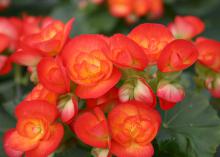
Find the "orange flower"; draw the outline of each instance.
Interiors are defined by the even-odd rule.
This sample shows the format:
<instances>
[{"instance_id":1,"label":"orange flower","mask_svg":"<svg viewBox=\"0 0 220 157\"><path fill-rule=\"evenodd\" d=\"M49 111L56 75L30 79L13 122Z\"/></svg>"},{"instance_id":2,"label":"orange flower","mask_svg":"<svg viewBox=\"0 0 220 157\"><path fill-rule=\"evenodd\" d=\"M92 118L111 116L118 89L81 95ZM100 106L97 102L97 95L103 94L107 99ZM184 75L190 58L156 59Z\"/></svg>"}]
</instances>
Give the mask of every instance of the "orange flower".
<instances>
[{"instance_id":1,"label":"orange flower","mask_svg":"<svg viewBox=\"0 0 220 157\"><path fill-rule=\"evenodd\" d=\"M217 72L220 72L220 42L215 40L204 38L198 38L196 41L196 46L199 52L199 54L198 61L202 64L211 69Z\"/></svg>"},{"instance_id":2,"label":"orange flower","mask_svg":"<svg viewBox=\"0 0 220 157\"><path fill-rule=\"evenodd\" d=\"M30 46L39 50L40 50L43 56L54 56L58 54L61 50L63 47L69 36L70 31L72 27L72 22L73 24L74 19L70 19L66 25L61 22L62 21L55 20L44 27L43 27L39 33L28 36L23 40L28 43Z\"/></svg>"},{"instance_id":3,"label":"orange flower","mask_svg":"<svg viewBox=\"0 0 220 157\"><path fill-rule=\"evenodd\" d=\"M69 92L70 90L70 81L68 77L67 76L66 71L60 58L59 57L53 58L48 57L44 57L40 62L37 67L37 69L39 81L43 86L50 90L59 94L63 94Z\"/></svg>"},{"instance_id":4,"label":"orange flower","mask_svg":"<svg viewBox=\"0 0 220 157\"><path fill-rule=\"evenodd\" d=\"M11 58L15 63L24 65L29 66L35 66L38 64L42 57L49 56L54 56L60 53L69 36L69 34L71 30L74 19L69 20L69 21L66 25L60 21L56 20L53 20L49 18L45 18L47 19L42 20L41 27L36 27L36 22L39 26L40 25L39 21L35 19L33 23L29 23L28 21L26 25L23 26L29 28L27 32L23 31L25 35L20 39L19 44L19 45L16 52L12 54Z\"/></svg>"},{"instance_id":5,"label":"orange flower","mask_svg":"<svg viewBox=\"0 0 220 157\"><path fill-rule=\"evenodd\" d=\"M54 122L57 116L57 111L55 106L50 104L45 101L37 100L31 101L24 101L19 104L16 108L15 112L18 122L15 129L12 129L6 132L4 136L4 147L5 151L8 156L21 156L24 152L26 157L46 157L52 153L58 146L63 136L64 131L62 125Z\"/></svg>"},{"instance_id":6,"label":"orange flower","mask_svg":"<svg viewBox=\"0 0 220 157\"><path fill-rule=\"evenodd\" d=\"M142 24L134 28L128 35L129 39L130 38L140 45L144 50L148 60L150 64L155 64L157 61L163 48L170 42L174 39L174 38L171 32L164 26L160 24L156 24L144 23L146 24Z\"/></svg>"},{"instance_id":7,"label":"orange flower","mask_svg":"<svg viewBox=\"0 0 220 157\"><path fill-rule=\"evenodd\" d=\"M82 98L96 98L101 96L108 92L119 80L121 76L121 74L106 57L105 54L109 53L109 48L107 44L101 36L95 35L80 35L80 36L73 38L65 47L62 53L63 62L64 62L69 76L71 80L78 84L75 91L76 95Z\"/></svg>"},{"instance_id":8,"label":"orange flower","mask_svg":"<svg viewBox=\"0 0 220 157\"><path fill-rule=\"evenodd\" d=\"M110 152L119 157L152 157L154 152L151 142L155 137L157 133L160 126L161 120L159 113L155 110L140 102L134 101L131 101L117 105L109 114L108 117L109 126L111 134L112 140Z\"/></svg>"},{"instance_id":9,"label":"orange flower","mask_svg":"<svg viewBox=\"0 0 220 157\"><path fill-rule=\"evenodd\" d=\"M112 62L120 67L125 68L132 68L140 70L142 70L146 68L148 61L147 62L147 57L144 52L142 48L137 44L133 41L124 35L122 34L116 34L110 38L109 41L110 53L105 53Z\"/></svg>"},{"instance_id":10,"label":"orange flower","mask_svg":"<svg viewBox=\"0 0 220 157\"><path fill-rule=\"evenodd\" d=\"M168 27L173 34L176 38L185 39L191 39L197 35L203 32L205 28L203 21L201 21L198 17L194 16L176 16L174 22L169 24L168 23Z\"/></svg>"},{"instance_id":11,"label":"orange flower","mask_svg":"<svg viewBox=\"0 0 220 157\"><path fill-rule=\"evenodd\" d=\"M158 60L158 69L162 72L174 72L183 70L189 67L196 62L196 61L198 57L198 51L194 44L186 40L181 39L177 39L168 44L163 50Z\"/></svg>"},{"instance_id":12,"label":"orange flower","mask_svg":"<svg viewBox=\"0 0 220 157\"><path fill-rule=\"evenodd\" d=\"M107 121L103 112L97 107L92 110L93 111L88 111L83 113L76 118L75 122L72 123L72 128L76 134L78 138L84 142L85 143L91 146L101 148L105 148L109 147L110 138L108 128Z\"/></svg>"}]
</instances>

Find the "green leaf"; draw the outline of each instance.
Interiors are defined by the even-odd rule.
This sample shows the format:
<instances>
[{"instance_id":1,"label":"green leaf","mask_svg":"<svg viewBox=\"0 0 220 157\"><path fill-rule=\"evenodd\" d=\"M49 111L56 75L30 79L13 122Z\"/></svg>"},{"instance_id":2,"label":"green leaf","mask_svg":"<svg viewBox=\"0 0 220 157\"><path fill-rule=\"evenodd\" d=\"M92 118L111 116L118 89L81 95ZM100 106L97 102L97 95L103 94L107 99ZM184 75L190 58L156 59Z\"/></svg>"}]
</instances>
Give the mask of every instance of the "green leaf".
<instances>
[{"instance_id":1,"label":"green leaf","mask_svg":"<svg viewBox=\"0 0 220 157\"><path fill-rule=\"evenodd\" d=\"M216 111L212 107L209 102L210 96L205 92L197 92L192 88L192 84L190 82L186 83L186 78L191 79L188 75L183 75L183 79L185 83L181 84L187 84L186 97L184 101L178 104L172 109L166 112L162 111L163 120L163 124L157 138L161 147L162 143L167 140L173 140L177 145L180 149L181 152L185 152L187 157L213 157L216 151L216 149L220 143L220 120Z\"/></svg>"}]
</instances>

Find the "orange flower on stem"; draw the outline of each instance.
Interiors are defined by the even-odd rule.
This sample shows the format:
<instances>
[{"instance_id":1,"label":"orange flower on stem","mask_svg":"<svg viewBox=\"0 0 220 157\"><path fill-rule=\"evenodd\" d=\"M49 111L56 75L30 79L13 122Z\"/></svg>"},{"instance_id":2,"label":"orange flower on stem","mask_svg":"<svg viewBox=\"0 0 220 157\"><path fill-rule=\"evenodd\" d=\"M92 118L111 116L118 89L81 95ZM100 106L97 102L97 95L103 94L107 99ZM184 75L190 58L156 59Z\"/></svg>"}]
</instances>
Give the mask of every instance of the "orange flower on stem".
<instances>
[{"instance_id":1,"label":"orange flower on stem","mask_svg":"<svg viewBox=\"0 0 220 157\"><path fill-rule=\"evenodd\" d=\"M189 41L181 39L177 39L168 44L162 51L160 56L158 60L158 69L162 72L174 72L183 70L189 67L197 61L198 57L198 51L194 44Z\"/></svg>"},{"instance_id":2,"label":"orange flower on stem","mask_svg":"<svg viewBox=\"0 0 220 157\"><path fill-rule=\"evenodd\" d=\"M69 36L70 30L71 30L74 19L69 20L67 24L62 23L61 21L49 19L47 17L44 22L40 28L33 26L33 30L31 29L32 32L36 31L38 33L29 34L29 33L22 38L19 42L19 45L16 52L12 54L11 58L15 63L20 64L27 66L35 66L38 64L42 57L49 56L54 56L60 53Z\"/></svg>"},{"instance_id":3,"label":"orange flower on stem","mask_svg":"<svg viewBox=\"0 0 220 157\"><path fill-rule=\"evenodd\" d=\"M146 23L144 24L142 24L134 28L128 35L128 37L140 45L144 50L148 60L151 65L156 63L159 57L161 52L166 45L173 40L174 40L174 38L172 34L168 29L168 28L160 24L156 24Z\"/></svg>"},{"instance_id":4,"label":"orange flower on stem","mask_svg":"<svg viewBox=\"0 0 220 157\"><path fill-rule=\"evenodd\" d=\"M69 76L71 80L77 84L75 92L78 97L83 98L96 98L101 96L108 92L112 87L116 85L116 83L120 80L121 74L113 65L111 61L107 58L105 54L110 53L109 48L107 44L101 36L95 35L81 35L72 39L65 47L62 53L63 62L64 62Z\"/></svg>"},{"instance_id":5,"label":"orange flower on stem","mask_svg":"<svg viewBox=\"0 0 220 157\"><path fill-rule=\"evenodd\" d=\"M119 157L152 157L154 153L153 147L151 143L155 137L159 129L161 122L161 118L159 113L155 110L140 102L134 101L130 101L125 103L119 104L109 113L108 118L109 126L112 139L110 151L113 154Z\"/></svg>"},{"instance_id":6,"label":"orange flower on stem","mask_svg":"<svg viewBox=\"0 0 220 157\"><path fill-rule=\"evenodd\" d=\"M60 58L57 56L56 58L44 57L40 62L37 67L37 69L39 81L43 86L50 90L59 94L64 94L69 92L70 90L70 80L67 75L66 70Z\"/></svg>"},{"instance_id":7,"label":"orange flower on stem","mask_svg":"<svg viewBox=\"0 0 220 157\"><path fill-rule=\"evenodd\" d=\"M196 41L196 46L199 52L199 56L198 59L199 63L200 63L213 70L216 72L220 72L220 42L215 40L204 38L198 38Z\"/></svg>"},{"instance_id":8,"label":"orange flower on stem","mask_svg":"<svg viewBox=\"0 0 220 157\"><path fill-rule=\"evenodd\" d=\"M110 38L108 42L109 42L110 52L106 54L111 61L116 65L123 68L132 68L140 70L144 70L148 63L147 58L142 48L136 43L124 35L122 34L116 34Z\"/></svg>"},{"instance_id":9,"label":"orange flower on stem","mask_svg":"<svg viewBox=\"0 0 220 157\"><path fill-rule=\"evenodd\" d=\"M103 112L97 107L93 109L93 110L85 112L79 115L76 119L72 124L72 128L76 134L78 138L84 142L85 143L91 146L101 148L106 148L110 147L110 138L108 126L107 121Z\"/></svg>"},{"instance_id":10,"label":"orange flower on stem","mask_svg":"<svg viewBox=\"0 0 220 157\"><path fill-rule=\"evenodd\" d=\"M8 156L21 156L24 152L26 157L46 157L52 153L58 147L61 140L63 136L64 132L62 125L58 123L54 122L57 116L57 111L56 106L50 104L45 101L37 100L31 101L24 101L19 104L16 108L15 114L18 121L15 129L12 129L6 132L4 136L4 147L5 151Z\"/></svg>"}]
</instances>

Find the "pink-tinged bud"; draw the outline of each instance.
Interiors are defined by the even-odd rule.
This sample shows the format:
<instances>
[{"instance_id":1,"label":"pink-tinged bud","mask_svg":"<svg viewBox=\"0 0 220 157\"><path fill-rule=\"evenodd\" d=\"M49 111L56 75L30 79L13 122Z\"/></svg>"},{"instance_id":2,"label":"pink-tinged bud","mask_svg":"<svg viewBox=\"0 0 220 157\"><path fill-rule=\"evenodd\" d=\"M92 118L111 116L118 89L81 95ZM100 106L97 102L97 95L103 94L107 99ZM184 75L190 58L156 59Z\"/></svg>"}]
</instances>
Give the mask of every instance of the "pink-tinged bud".
<instances>
[{"instance_id":1,"label":"pink-tinged bud","mask_svg":"<svg viewBox=\"0 0 220 157\"><path fill-rule=\"evenodd\" d=\"M151 88L146 82L144 79L140 78L141 79L137 79L134 84L127 83L122 86L119 90L119 98L121 102L126 102L130 100L135 99L137 101L143 102L151 107L155 107L156 103L156 98Z\"/></svg>"},{"instance_id":2,"label":"pink-tinged bud","mask_svg":"<svg viewBox=\"0 0 220 157\"><path fill-rule=\"evenodd\" d=\"M134 88L133 85L129 84L125 84L121 86L119 90L119 98L121 102L126 102L132 99L133 97L133 92Z\"/></svg>"},{"instance_id":3,"label":"pink-tinged bud","mask_svg":"<svg viewBox=\"0 0 220 157\"><path fill-rule=\"evenodd\" d=\"M218 98L220 98L220 77L212 78L214 77L208 77L205 82L206 87L209 91L213 97Z\"/></svg>"},{"instance_id":4,"label":"pink-tinged bud","mask_svg":"<svg viewBox=\"0 0 220 157\"><path fill-rule=\"evenodd\" d=\"M58 104L58 108L60 112L60 116L61 120L65 123L70 123L73 118L78 112L78 103L75 97L69 94L66 95L62 96L61 96L59 101Z\"/></svg>"},{"instance_id":5,"label":"pink-tinged bud","mask_svg":"<svg viewBox=\"0 0 220 157\"><path fill-rule=\"evenodd\" d=\"M91 152L92 156L95 157L111 157L111 155L109 153L109 149L95 148L93 148Z\"/></svg>"},{"instance_id":6,"label":"pink-tinged bud","mask_svg":"<svg viewBox=\"0 0 220 157\"><path fill-rule=\"evenodd\" d=\"M153 92L153 91L149 85L148 85L144 79L138 79L135 87L134 88L134 99L138 101L144 102L145 103L151 107L155 107L156 105L156 97Z\"/></svg>"},{"instance_id":7,"label":"pink-tinged bud","mask_svg":"<svg viewBox=\"0 0 220 157\"><path fill-rule=\"evenodd\" d=\"M166 110L168 110L172 108L176 105L176 103L180 102L184 99L185 95L185 94L184 90L182 86L178 84L172 84L167 81L161 81L158 86L157 93L158 98L159 96L160 105L161 109Z\"/></svg>"}]
</instances>

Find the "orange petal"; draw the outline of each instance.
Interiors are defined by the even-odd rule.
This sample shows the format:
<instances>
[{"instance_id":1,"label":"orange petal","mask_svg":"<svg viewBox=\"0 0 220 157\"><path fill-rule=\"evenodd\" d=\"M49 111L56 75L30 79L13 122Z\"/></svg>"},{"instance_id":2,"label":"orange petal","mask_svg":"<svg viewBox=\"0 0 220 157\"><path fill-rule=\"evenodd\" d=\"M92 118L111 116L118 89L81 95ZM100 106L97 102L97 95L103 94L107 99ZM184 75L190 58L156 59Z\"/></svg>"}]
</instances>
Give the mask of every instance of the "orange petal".
<instances>
[{"instance_id":1,"label":"orange petal","mask_svg":"<svg viewBox=\"0 0 220 157\"><path fill-rule=\"evenodd\" d=\"M137 69L142 70L147 66L148 62L147 57L145 54L145 53L141 47L133 41L124 35L122 34L116 34L109 39L110 53L106 53L106 54L110 59L111 61L117 65L127 68L133 68Z\"/></svg>"},{"instance_id":2,"label":"orange petal","mask_svg":"<svg viewBox=\"0 0 220 157\"><path fill-rule=\"evenodd\" d=\"M203 38L198 38L196 41L196 47L197 47L199 52L199 56L198 59L200 63L213 70L217 72L220 72L220 42L215 40Z\"/></svg>"},{"instance_id":3,"label":"orange petal","mask_svg":"<svg viewBox=\"0 0 220 157\"><path fill-rule=\"evenodd\" d=\"M42 57L40 53L38 53L40 52L33 49L27 48L21 48L14 52L11 56L12 61L18 64L19 64L27 66L36 66L39 62Z\"/></svg>"},{"instance_id":4,"label":"orange petal","mask_svg":"<svg viewBox=\"0 0 220 157\"><path fill-rule=\"evenodd\" d=\"M79 96L81 98L96 98L101 96L108 92L111 88L117 84L121 77L121 74L115 67L112 72L112 75L107 79L99 82L95 85L93 86L86 86L78 85L75 92L77 96Z\"/></svg>"},{"instance_id":5,"label":"orange petal","mask_svg":"<svg viewBox=\"0 0 220 157\"><path fill-rule=\"evenodd\" d=\"M173 108L176 104L177 103L167 101L161 98L159 98L159 103L162 110L169 110Z\"/></svg>"},{"instance_id":6,"label":"orange petal","mask_svg":"<svg viewBox=\"0 0 220 157\"><path fill-rule=\"evenodd\" d=\"M38 100L42 100L47 101L51 104L57 105L56 104L57 100L58 96L59 95L54 92L50 91L47 89L41 84L37 84L27 96L26 95L25 101Z\"/></svg>"},{"instance_id":7,"label":"orange petal","mask_svg":"<svg viewBox=\"0 0 220 157\"><path fill-rule=\"evenodd\" d=\"M22 157L23 153L23 151L17 150L12 148L8 145L8 141L12 133L13 134L15 130L16 129L11 129L9 130L4 134L3 143L4 150L6 154L10 157Z\"/></svg>"},{"instance_id":8,"label":"orange petal","mask_svg":"<svg viewBox=\"0 0 220 157\"><path fill-rule=\"evenodd\" d=\"M163 50L159 58L158 63L158 69L162 72L174 72L183 70L189 67L196 62L196 61L198 57L198 51L196 47L189 41L181 39L177 39L168 44Z\"/></svg>"},{"instance_id":9,"label":"orange petal","mask_svg":"<svg viewBox=\"0 0 220 157\"><path fill-rule=\"evenodd\" d=\"M10 72L12 68L11 59L9 57L0 55L0 75L4 75Z\"/></svg>"},{"instance_id":10,"label":"orange petal","mask_svg":"<svg viewBox=\"0 0 220 157\"><path fill-rule=\"evenodd\" d=\"M38 146L35 148L31 150L30 150L25 153L26 157L46 157L56 150L60 143L62 139L64 134L64 130L62 125L57 123L57 124L52 125L50 128L50 135L48 139L40 141Z\"/></svg>"},{"instance_id":11,"label":"orange petal","mask_svg":"<svg viewBox=\"0 0 220 157\"><path fill-rule=\"evenodd\" d=\"M22 101L17 107L16 105L15 114L17 118L34 117L42 117L46 119L50 123L54 121L56 119L57 115L57 110L56 106L53 105L48 103L47 101L37 100L34 100L30 101Z\"/></svg>"},{"instance_id":12,"label":"orange petal","mask_svg":"<svg viewBox=\"0 0 220 157\"><path fill-rule=\"evenodd\" d=\"M1 41L0 48L0 53L2 53L9 45L9 40L8 36L4 35L5 34L0 34L0 43Z\"/></svg>"},{"instance_id":13,"label":"orange petal","mask_svg":"<svg viewBox=\"0 0 220 157\"><path fill-rule=\"evenodd\" d=\"M39 143L39 142L40 141L36 140L22 136L15 130L8 130L10 131L6 133L4 139L4 148L7 150L14 150L19 152L15 152L17 153L20 152L24 152L32 149L36 147Z\"/></svg>"},{"instance_id":14,"label":"orange petal","mask_svg":"<svg viewBox=\"0 0 220 157\"><path fill-rule=\"evenodd\" d=\"M117 156L118 157L152 157L154 154L154 149L151 143L147 144L149 145L146 145L142 146L144 145L131 144L131 145L127 147L123 147L123 146L114 141L112 141L111 150L110 148L111 153Z\"/></svg>"},{"instance_id":15,"label":"orange petal","mask_svg":"<svg viewBox=\"0 0 220 157\"><path fill-rule=\"evenodd\" d=\"M96 108L92 111L94 112L85 112L80 115L76 118L76 120L72 125L72 127L74 130L79 139L83 141L85 143L91 146L101 148L107 148L109 143L109 135L107 122L104 113L98 108Z\"/></svg>"},{"instance_id":16,"label":"orange petal","mask_svg":"<svg viewBox=\"0 0 220 157\"><path fill-rule=\"evenodd\" d=\"M38 75L39 80L42 85L48 89L55 92L59 94L67 93L69 91L70 87L70 81L67 76L65 69L62 64L61 60L57 57L58 58L54 58L44 57L40 62L37 67Z\"/></svg>"},{"instance_id":17,"label":"orange petal","mask_svg":"<svg viewBox=\"0 0 220 157\"><path fill-rule=\"evenodd\" d=\"M149 62L149 64L155 64L157 61L163 48L170 42L174 39L173 35L172 34L168 29L168 28L163 25L159 24L144 23L146 24L142 24L134 28L128 35L129 39L130 38L140 45L144 50L146 55Z\"/></svg>"}]
</instances>

